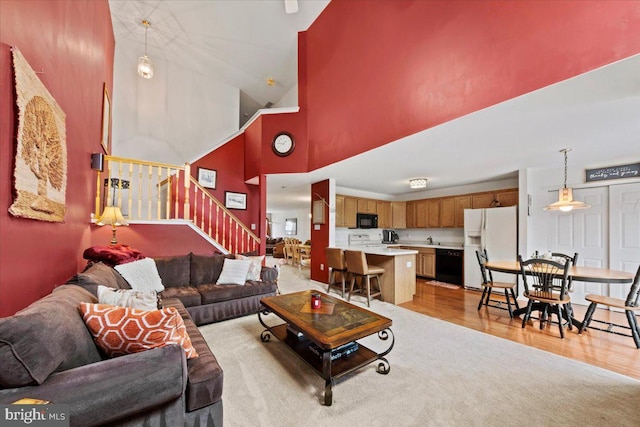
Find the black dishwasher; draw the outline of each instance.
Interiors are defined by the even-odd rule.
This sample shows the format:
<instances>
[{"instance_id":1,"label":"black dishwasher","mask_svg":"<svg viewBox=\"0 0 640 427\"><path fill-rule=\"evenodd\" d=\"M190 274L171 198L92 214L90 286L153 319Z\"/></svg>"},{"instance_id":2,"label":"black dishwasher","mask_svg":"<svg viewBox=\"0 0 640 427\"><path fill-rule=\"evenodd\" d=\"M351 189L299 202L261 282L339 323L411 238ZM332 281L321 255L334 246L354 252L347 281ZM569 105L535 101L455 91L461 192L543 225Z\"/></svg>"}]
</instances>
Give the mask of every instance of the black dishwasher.
<instances>
[{"instance_id":1,"label":"black dishwasher","mask_svg":"<svg viewBox=\"0 0 640 427\"><path fill-rule=\"evenodd\" d=\"M436 248L436 280L438 281L461 285L463 284L463 260L464 250L444 249Z\"/></svg>"}]
</instances>

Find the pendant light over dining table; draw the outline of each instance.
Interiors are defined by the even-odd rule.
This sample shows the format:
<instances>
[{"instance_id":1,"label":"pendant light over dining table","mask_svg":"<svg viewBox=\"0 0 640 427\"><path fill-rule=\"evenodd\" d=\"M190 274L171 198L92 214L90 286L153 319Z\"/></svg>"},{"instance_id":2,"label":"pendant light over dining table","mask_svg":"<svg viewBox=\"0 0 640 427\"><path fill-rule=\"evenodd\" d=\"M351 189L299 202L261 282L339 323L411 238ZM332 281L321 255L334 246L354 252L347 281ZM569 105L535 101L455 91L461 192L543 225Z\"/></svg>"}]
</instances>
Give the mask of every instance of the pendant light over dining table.
<instances>
[{"instance_id":1,"label":"pendant light over dining table","mask_svg":"<svg viewBox=\"0 0 640 427\"><path fill-rule=\"evenodd\" d=\"M544 210L559 210L564 212L568 212L574 209L582 209L589 208L590 205L573 199L572 188L567 188L567 152L571 151L571 149L566 148L559 151L564 153L564 186L559 190L558 201L545 207Z\"/></svg>"},{"instance_id":2,"label":"pendant light over dining table","mask_svg":"<svg viewBox=\"0 0 640 427\"><path fill-rule=\"evenodd\" d=\"M141 22L145 29L145 48L144 55L138 58L138 64L137 68L138 74L142 77L146 79L152 79L154 72L153 67L153 63L147 55L147 36L148 30L151 25L149 21L144 18Z\"/></svg>"}]
</instances>

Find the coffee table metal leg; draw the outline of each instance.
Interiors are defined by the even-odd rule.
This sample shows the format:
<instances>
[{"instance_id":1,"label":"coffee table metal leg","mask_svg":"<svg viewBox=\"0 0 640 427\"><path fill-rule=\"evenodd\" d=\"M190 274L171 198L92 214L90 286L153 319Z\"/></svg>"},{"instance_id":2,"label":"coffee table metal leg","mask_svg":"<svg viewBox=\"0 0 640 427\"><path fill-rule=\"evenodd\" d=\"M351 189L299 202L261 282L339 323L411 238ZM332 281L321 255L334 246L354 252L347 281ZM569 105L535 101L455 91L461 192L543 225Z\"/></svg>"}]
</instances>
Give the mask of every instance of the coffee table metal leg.
<instances>
[{"instance_id":1,"label":"coffee table metal leg","mask_svg":"<svg viewBox=\"0 0 640 427\"><path fill-rule=\"evenodd\" d=\"M332 406L332 383L333 381L331 375L331 351L323 351L323 378L325 379L324 402L326 406Z\"/></svg>"}]
</instances>

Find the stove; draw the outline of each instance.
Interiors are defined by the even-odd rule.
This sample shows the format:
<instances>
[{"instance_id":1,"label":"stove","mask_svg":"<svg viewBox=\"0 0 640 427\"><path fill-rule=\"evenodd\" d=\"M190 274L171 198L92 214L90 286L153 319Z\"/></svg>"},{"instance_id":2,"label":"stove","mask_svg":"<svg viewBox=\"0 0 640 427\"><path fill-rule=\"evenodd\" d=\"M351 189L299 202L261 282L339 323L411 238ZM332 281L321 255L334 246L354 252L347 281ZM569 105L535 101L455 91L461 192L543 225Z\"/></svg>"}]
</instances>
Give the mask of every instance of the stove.
<instances>
[{"instance_id":1,"label":"stove","mask_svg":"<svg viewBox=\"0 0 640 427\"><path fill-rule=\"evenodd\" d=\"M372 240L368 234L350 234L348 237L348 242L349 246L375 247L384 247L380 241L376 240Z\"/></svg>"}]
</instances>

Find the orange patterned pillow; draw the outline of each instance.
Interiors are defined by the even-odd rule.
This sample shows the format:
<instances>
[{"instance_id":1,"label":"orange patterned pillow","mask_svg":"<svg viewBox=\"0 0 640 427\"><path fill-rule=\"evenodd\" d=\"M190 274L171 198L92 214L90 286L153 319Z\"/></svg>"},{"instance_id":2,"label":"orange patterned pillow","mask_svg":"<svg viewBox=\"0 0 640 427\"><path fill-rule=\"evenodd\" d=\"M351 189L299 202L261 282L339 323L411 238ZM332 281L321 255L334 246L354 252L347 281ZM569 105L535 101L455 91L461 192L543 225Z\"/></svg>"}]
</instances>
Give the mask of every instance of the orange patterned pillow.
<instances>
[{"instance_id":1,"label":"orange patterned pillow","mask_svg":"<svg viewBox=\"0 0 640 427\"><path fill-rule=\"evenodd\" d=\"M139 352L173 343L179 344L184 348L187 358L199 357L192 344L183 321L177 310L172 307L159 310L144 310L101 304L80 303L79 310L97 345L110 357Z\"/></svg>"}]
</instances>

